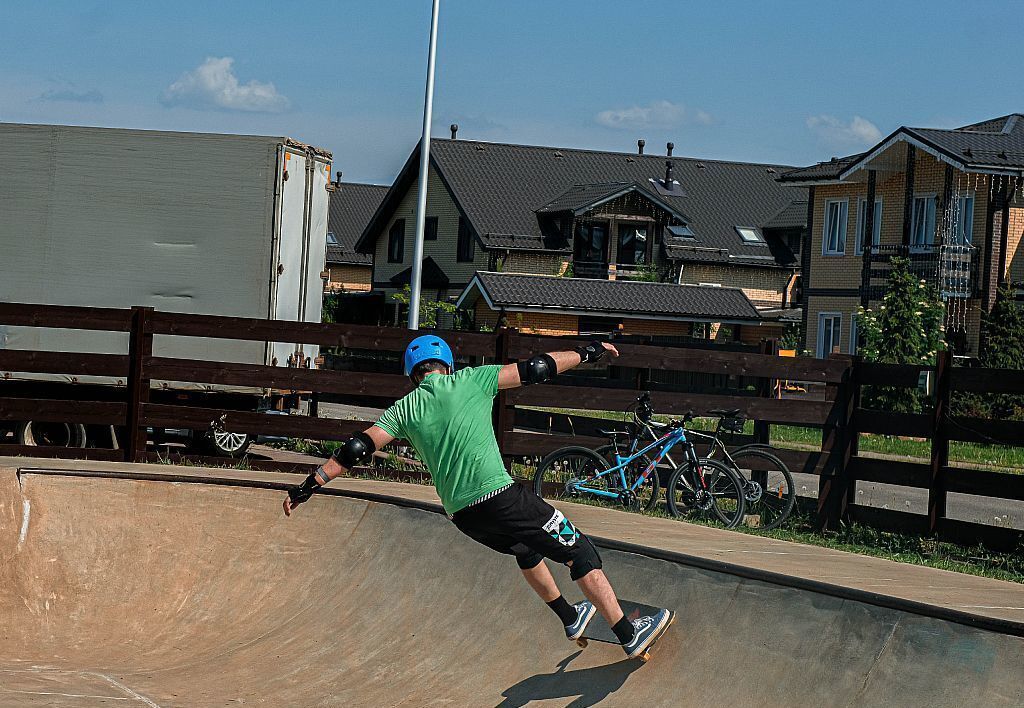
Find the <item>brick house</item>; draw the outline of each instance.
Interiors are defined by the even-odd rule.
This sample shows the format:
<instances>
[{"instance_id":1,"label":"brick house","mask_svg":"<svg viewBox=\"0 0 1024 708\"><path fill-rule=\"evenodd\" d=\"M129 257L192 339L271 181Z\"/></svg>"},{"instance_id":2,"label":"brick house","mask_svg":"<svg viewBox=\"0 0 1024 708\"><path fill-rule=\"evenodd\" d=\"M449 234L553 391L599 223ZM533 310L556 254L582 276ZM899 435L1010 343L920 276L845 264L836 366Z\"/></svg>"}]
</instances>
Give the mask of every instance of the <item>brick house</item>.
<instances>
[{"instance_id":1,"label":"brick house","mask_svg":"<svg viewBox=\"0 0 1024 708\"><path fill-rule=\"evenodd\" d=\"M326 263L329 274L327 290L342 293L369 292L372 288L372 255L356 251L354 245L388 192L388 186L354 183L339 183L333 183L333 190L330 195Z\"/></svg>"},{"instance_id":2,"label":"brick house","mask_svg":"<svg viewBox=\"0 0 1024 708\"><path fill-rule=\"evenodd\" d=\"M464 293L478 272L518 273L541 276L572 275L574 280L655 280L666 283L738 288L775 324L792 312L797 295L798 251L803 242L806 190L783 185L776 178L791 167L694 159L661 155L608 152L458 140L432 139L424 252L424 297L454 300ZM416 148L356 244L356 250L373 256L372 288L389 296L410 281L419 152ZM644 312L644 302L634 302L635 314ZM532 312L523 312L527 328Z\"/></svg>"},{"instance_id":3,"label":"brick house","mask_svg":"<svg viewBox=\"0 0 1024 708\"><path fill-rule=\"evenodd\" d=\"M954 129L900 128L866 152L832 160L782 174L780 183L809 187L806 245L802 250L806 349L820 357L832 351L853 352L857 348L856 314L858 307L876 305L884 294L890 259L895 255L908 258L915 273L936 287L947 306L947 339L957 355L978 356L981 313L990 309L1000 283L1024 281L1024 249L1019 248L1024 225L1024 116L1014 114Z\"/></svg>"}]
</instances>

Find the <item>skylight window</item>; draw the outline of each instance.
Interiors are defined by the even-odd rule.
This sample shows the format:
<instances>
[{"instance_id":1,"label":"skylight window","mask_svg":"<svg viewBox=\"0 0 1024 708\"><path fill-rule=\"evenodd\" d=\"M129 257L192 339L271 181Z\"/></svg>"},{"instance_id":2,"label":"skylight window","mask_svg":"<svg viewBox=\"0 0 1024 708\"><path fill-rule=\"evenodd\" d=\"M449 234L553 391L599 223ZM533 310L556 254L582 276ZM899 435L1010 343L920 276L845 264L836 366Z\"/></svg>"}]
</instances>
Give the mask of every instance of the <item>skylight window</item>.
<instances>
[{"instance_id":1,"label":"skylight window","mask_svg":"<svg viewBox=\"0 0 1024 708\"><path fill-rule=\"evenodd\" d=\"M696 236L690 227L686 225L673 225L668 226L668 230L671 235L684 239L695 240Z\"/></svg>"},{"instance_id":2,"label":"skylight window","mask_svg":"<svg viewBox=\"0 0 1024 708\"><path fill-rule=\"evenodd\" d=\"M744 242L751 243L762 243L764 242L763 238L757 229L750 227L743 227L737 226L736 230Z\"/></svg>"},{"instance_id":3,"label":"skylight window","mask_svg":"<svg viewBox=\"0 0 1024 708\"><path fill-rule=\"evenodd\" d=\"M327 241L329 245L338 245L338 240L333 232L327 232Z\"/></svg>"}]
</instances>

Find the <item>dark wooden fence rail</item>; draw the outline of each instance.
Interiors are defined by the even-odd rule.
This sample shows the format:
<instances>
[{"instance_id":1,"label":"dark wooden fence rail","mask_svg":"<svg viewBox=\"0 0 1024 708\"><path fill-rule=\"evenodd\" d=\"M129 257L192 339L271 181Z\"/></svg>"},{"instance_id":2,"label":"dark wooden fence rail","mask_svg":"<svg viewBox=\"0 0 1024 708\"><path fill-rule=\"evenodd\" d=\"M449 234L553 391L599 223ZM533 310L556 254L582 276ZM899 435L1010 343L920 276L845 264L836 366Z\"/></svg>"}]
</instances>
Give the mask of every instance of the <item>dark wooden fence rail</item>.
<instances>
[{"instance_id":1,"label":"dark wooden fence rail","mask_svg":"<svg viewBox=\"0 0 1024 708\"><path fill-rule=\"evenodd\" d=\"M1024 501L1024 476L950 465L949 441L992 442L1024 446L1024 423L951 417L949 404L956 393L1024 393L1024 372L953 368L948 354L940 353L934 367L877 364L839 355L824 359L777 357L768 341L759 354L622 343L614 366L637 371L635 378L608 380L598 368L594 377L565 377L549 384L500 392L493 421L505 458L536 458L567 444L603 444L598 429L608 423L539 409L625 411L647 387L650 370L664 370L720 375L734 381L757 381L753 389L732 394L650 391L656 411L672 415L735 407L755 421L753 440L769 442L773 424L819 428L823 434L818 450L779 450L793 471L818 477L817 515L820 527L832 528L846 518L955 540L1016 547L1022 533L995 526L949 520L946 515L947 494L958 493ZM231 431L339 441L371 422L288 416L150 400L157 382L182 382L194 385L248 387L377 401L382 406L410 391L410 383L402 374L323 370L181 359L153 355L154 337L193 337L307 344L399 354L417 333L396 328L350 325L297 323L160 312L148 308L116 309L0 304L0 325L98 330L129 333L128 355L0 350L0 371L64 375L66 395L33 395L32 382L8 382L0 388L0 420L70 421L114 426L126 432L124 450L76 450L6 446L5 453L146 460L147 428L209 429L217 420ZM583 339L527 335L504 329L495 333L443 332L459 359L508 363L538 352L570 348ZM935 406L928 413L910 414L868 410L861 405L864 386L917 387L921 370L930 370L935 380ZM911 514L860 505L854 502L859 480L928 490L928 514ZM859 437L863 432L931 439L931 459L921 462L882 460L858 454ZM825 400L775 399L772 382L779 379L816 383L825 388ZM78 377L104 376L122 385L91 401L73 393Z\"/></svg>"}]
</instances>

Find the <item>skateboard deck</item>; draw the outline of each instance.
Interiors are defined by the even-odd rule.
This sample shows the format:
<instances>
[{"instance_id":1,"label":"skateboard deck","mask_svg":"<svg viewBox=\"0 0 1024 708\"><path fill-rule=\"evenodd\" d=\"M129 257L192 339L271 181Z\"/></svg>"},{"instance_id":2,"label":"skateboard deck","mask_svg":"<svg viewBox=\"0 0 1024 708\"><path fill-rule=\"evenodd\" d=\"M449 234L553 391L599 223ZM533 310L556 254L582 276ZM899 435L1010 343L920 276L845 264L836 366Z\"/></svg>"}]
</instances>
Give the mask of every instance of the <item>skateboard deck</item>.
<instances>
[{"instance_id":1,"label":"skateboard deck","mask_svg":"<svg viewBox=\"0 0 1024 708\"><path fill-rule=\"evenodd\" d=\"M587 647L589 640L612 644L620 645L620 642L608 624L600 614L596 614L587 627L584 633L576 642L581 648ZM626 600L620 600L619 603L625 615L630 621L644 615L652 615L663 609L658 607ZM649 660L651 651L655 645L675 621L675 615L673 611L668 622L643 653L636 657L645 663Z\"/></svg>"}]
</instances>

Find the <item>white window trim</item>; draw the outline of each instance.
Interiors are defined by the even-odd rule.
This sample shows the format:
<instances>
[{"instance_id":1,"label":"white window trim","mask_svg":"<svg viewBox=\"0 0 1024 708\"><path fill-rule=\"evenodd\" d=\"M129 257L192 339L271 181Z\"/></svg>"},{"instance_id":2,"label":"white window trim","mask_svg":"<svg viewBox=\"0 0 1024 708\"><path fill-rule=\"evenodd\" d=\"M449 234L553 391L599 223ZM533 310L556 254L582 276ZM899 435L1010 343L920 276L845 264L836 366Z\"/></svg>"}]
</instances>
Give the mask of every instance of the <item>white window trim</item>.
<instances>
[{"instance_id":1,"label":"white window trim","mask_svg":"<svg viewBox=\"0 0 1024 708\"><path fill-rule=\"evenodd\" d=\"M862 255L864 250L864 246L862 238L863 234L863 224L861 218L861 205L867 203L867 197L859 197L857 204L857 210L855 240L855 255ZM874 233L872 233L873 242L872 247L880 244L882 220L881 218L883 203L882 197L876 197L875 202L875 218L878 219L879 225L878 241L874 242Z\"/></svg>"},{"instance_id":2,"label":"white window trim","mask_svg":"<svg viewBox=\"0 0 1024 708\"><path fill-rule=\"evenodd\" d=\"M826 199L824 203L822 234L822 255L827 256L845 256L845 250L847 233L842 233L840 241L842 245L842 250L829 250L828 245L828 229L829 223L828 218L829 210L829 206L834 203L845 203L847 212L846 219L848 232L849 212L849 198L841 199Z\"/></svg>"},{"instance_id":3,"label":"white window trim","mask_svg":"<svg viewBox=\"0 0 1024 708\"><path fill-rule=\"evenodd\" d=\"M912 198L911 219L911 232L910 236L911 240L910 248L926 248L935 244L936 232L931 233L931 242L921 243L913 243L917 225L914 220L915 214L915 210L914 206L918 199L931 199L935 207L935 228L938 229L939 220L938 205L938 194L934 192L930 193L915 193Z\"/></svg>"},{"instance_id":4,"label":"white window trim","mask_svg":"<svg viewBox=\"0 0 1024 708\"><path fill-rule=\"evenodd\" d=\"M722 287L721 283L705 282L699 282L698 285L704 287Z\"/></svg>"},{"instance_id":5,"label":"white window trim","mask_svg":"<svg viewBox=\"0 0 1024 708\"><path fill-rule=\"evenodd\" d=\"M977 206L976 191L970 190L959 195L956 200L956 212L955 216L956 222L954 226L955 232L955 236L958 240L957 245L973 245L973 240L974 236L973 232L974 210ZM971 227L971 240L962 239L962 235L960 232L962 206L968 198L973 199Z\"/></svg>"},{"instance_id":6,"label":"white window trim","mask_svg":"<svg viewBox=\"0 0 1024 708\"><path fill-rule=\"evenodd\" d=\"M816 347L818 358L825 358L833 352L831 346L827 352L824 350L823 331L824 333L823 322L826 318L838 318L839 338L838 346L841 348L842 322L843 316L841 312L818 312L818 326Z\"/></svg>"},{"instance_id":7,"label":"white window trim","mask_svg":"<svg viewBox=\"0 0 1024 708\"><path fill-rule=\"evenodd\" d=\"M850 331L849 335L850 337L848 351L851 355L857 355L858 324L858 319L855 314L851 316L850 323Z\"/></svg>"}]
</instances>

